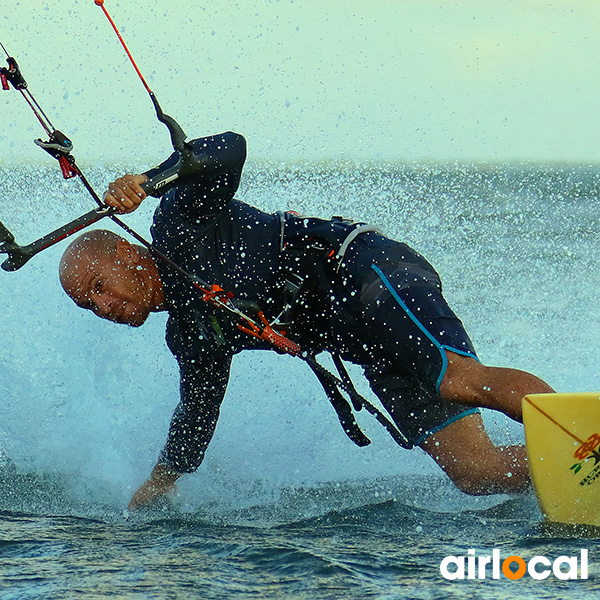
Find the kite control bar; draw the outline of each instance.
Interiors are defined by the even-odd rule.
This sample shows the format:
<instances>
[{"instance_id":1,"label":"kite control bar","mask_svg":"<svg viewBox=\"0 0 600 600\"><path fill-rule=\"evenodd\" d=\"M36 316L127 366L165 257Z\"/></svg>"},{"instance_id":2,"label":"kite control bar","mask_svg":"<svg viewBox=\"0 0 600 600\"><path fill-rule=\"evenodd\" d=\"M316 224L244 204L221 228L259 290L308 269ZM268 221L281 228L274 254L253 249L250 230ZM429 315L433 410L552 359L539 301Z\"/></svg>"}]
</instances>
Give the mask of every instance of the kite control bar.
<instances>
[{"instance_id":1,"label":"kite control bar","mask_svg":"<svg viewBox=\"0 0 600 600\"><path fill-rule=\"evenodd\" d=\"M108 216L137 240L148 248L152 249L150 244L115 216L116 209L107 206L102 202L77 165L74 157L71 153L73 145L70 139L55 128L31 93L15 59L8 54L4 45L0 45L6 54L8 66L0 68L1 85L4 90L10 89L10 84L21 93L48 136L48 142L38 138L35 143L59 161L64 179L78 176L99 207L90 211L35 241L24 246L17 244L13 234L0 221L0 254L7 254L8 258L1 264L3 270L14 271L19 269L38 253L102 219ZM176 155L176 160L157 173L149 180L143 183L142 187L146 194L159 197L171 188L189 181L201 170L203 162L200 156L195 154L192 144L186 142L186 135L176 120L163 112L155 96L142 79L155 108L158 120L167 126Z\"/></svg>"},{"instance_id":2,"label":"kite control bar","mask_svg":"<svg viewBox=\"0 0 600 600\"><path fill-rule=\"evenodd\" d=\"M35 241L25 246L17 245L13 234L0 221L0 252L9 255L1 266L4 271L15 271L19 269L38 253L72 235L105 217L113 214L117 211L112 207L105 206L96 208Z\"/></svg>"}]
</instances>

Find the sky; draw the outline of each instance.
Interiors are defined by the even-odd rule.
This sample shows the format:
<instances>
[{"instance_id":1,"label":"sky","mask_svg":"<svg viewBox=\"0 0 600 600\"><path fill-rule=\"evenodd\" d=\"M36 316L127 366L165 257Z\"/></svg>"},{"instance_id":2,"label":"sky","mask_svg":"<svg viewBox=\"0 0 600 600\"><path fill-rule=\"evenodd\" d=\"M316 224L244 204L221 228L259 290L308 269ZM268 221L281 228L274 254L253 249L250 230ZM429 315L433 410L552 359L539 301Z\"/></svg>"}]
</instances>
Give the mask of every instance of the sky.
<instances>
[{"instance_id":1,"label":"sky","mask_svg":"<svg viewBox=\"0 0 600 600\"><path fill-rule=\"evenodd\" d=\"M190 138L233 129L247 137L250 157L257 160L296 161L347 160L537 162L600 162L600 3L590 0L550 2L533 0L491 0L450 2L426 0L251 0L226 1L142 0L134 2L106 0L105 4L166 113L176 117ZM148 95L133 70L101 9L91 0L21 0L0 15L0 40L18 61L30 89L55 126L72 138L78 162L133 162L147 168L170 153L167 130L156 121ZM50 161L31 141L43 133L19 93L1 92L0 160Z\"/></svg>"}]
</instances>

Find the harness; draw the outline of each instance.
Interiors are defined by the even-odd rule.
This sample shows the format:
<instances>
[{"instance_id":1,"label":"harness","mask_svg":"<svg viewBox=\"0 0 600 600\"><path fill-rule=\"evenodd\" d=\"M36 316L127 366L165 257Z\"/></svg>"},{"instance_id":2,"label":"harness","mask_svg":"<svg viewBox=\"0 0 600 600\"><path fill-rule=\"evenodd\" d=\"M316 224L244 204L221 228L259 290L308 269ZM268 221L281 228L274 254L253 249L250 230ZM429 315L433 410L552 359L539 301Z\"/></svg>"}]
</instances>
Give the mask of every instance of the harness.
<instances>
[{"instance_id":1,"label":"harness","mask_svg":"<svg viewBox=\"0 0 600 600\"><path fill-rule=\"evenodd\" d=\"M282 270L279 284L284 294L284 303L279 318L282 324L297 320L296 312L303 309L308 294L320 292L323 298L325 311L335 311L335 317L350 327L356 319L347 311L342 282L341 271L346 254L353 241L363 233L374 232L378 233L378 229L372 225L350 221L341 217L334 217L330 220L306 219L293 212L278 212L281 224L280 249L282 256ZM338 417L344 431L355 444L362 447L371 443L354 418L353 409L358 412L364 408L375 417L401 447L409 449L413 446L391 421L376 407L357 392L339 353L328 351L338 372L337 378L317 361L315 353L309 351L302 354L302 358L309 366L321 384ZM324 314L323 321L329 321L334 315ZM332 298L337 299L336 308L331 310ZM326 335L326 322L320 335ZM349 402L342 392L348 396Z\"/></svg>"}]
</instances>

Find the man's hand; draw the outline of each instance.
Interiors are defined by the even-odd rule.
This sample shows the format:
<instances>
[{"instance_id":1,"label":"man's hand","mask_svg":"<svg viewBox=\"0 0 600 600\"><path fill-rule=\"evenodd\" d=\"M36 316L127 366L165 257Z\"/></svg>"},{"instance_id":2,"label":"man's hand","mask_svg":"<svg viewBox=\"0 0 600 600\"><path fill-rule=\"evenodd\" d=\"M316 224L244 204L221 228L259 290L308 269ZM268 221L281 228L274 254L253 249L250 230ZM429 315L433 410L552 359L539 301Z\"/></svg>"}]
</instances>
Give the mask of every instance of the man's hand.
<instances>
[{"instance_id":1,"label":"man's hand","mask_svg":"<svg viewBox=\"0 0 600 600\"><path fill-rule=\"evenodd\" d=\"M179 478L180 474L170 468L167 465L158 463L154 468L148 480L137 490L129 504L128 509L135 510L143 508L150 504L154 501L173 491L176 491L175 481Z\"/></svg>"},{"instance_id":2,"label":"man's hand","mask_svg":"<svg viewBox=\"0 0 600 600\"><path fill-rule=\"evenodd\" d=\"M147 175L133 175L127 174L108 185L108 189L104 194L103 200L108 205L116 208L119 213L130 213L136 210L141 202L147 197L140 184L148 180Z\"/></svg>"}]
</instances>

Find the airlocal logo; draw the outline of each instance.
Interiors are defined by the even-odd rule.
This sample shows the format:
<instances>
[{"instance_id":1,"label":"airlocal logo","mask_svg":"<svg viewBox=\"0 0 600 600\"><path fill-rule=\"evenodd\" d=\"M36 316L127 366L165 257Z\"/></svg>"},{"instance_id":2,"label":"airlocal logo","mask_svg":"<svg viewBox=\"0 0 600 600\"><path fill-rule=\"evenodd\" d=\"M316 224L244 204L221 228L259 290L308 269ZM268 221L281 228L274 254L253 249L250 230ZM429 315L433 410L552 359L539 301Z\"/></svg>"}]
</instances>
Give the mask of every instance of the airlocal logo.
<instances>
[{"instance_id":1,"label":"airlocal logo","mask_svg":"<svg viewBox=\"0 0 600 600\"><path fill-rule=\"evenodd\" d=\"M531 578L538 580L547 579L552 572L556 578L561 580L578 579L578 565L580 569L580 579L588 579L588 549L581 550L580 557L572 556L560 556L553 561L543 556L534 556L526 562L523 558L513 555L501 560L499 549L493 549L491 556L476 556L474 549L468 549L468 556L448 556L443 559L440 565L440 572L445 579L452 580L475 579L486 579L491 575L491 579L500 579L502 575L508 579L515 580L521 579L527 572Z\"/></svg>"}]
</instances>

